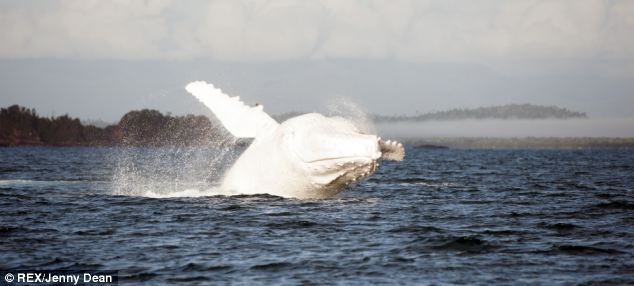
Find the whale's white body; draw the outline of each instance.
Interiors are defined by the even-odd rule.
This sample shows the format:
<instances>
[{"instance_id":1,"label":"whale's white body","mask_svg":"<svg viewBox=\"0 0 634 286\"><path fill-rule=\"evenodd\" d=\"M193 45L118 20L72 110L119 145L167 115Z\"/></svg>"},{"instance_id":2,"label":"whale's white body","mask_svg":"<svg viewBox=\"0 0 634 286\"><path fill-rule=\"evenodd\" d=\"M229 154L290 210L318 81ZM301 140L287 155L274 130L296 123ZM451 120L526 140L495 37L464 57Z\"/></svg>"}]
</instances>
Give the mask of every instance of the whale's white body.
<instances>
[{"instance_id":1,"label":"whale's white body","mask_svg":"<svg viewBox=\"0 0 634 286\"><path fill-rule=\"evenodd\" d=\"M364 134L350 121L339 117L328 117L315 113L304 114L287 120L280 125L262 111L262 106L249 107L241 103L237 97L229 97L211 85L204 82L192 82L185 88L209 107L228 130L237 137L254 137L254 140L225 175L222 184L222 189L237 194L257 194L264 193L286 197L303 198L323 198L332 196L342 191L349 184L373 174L377 168L379 159L402 160L404 154L403 145L393 141L382 141L377 136Z\"/></svg>"},{"instance_id":2,"label":"whale's white body","mask_svg":"<svg viewBox=\"0 0 634 286\"><path fill-rule=\"evenodd\" d=\"M371 135L355 134L354 126L345 120L338 118L329 118L313 113L299 116L285 121L271 134L256 138L228 172L223 182L223 189L237 190L241 193L251 194L264 192L287 197L306 198L316 198L327 197L337 194L349 183L372 174L376 169L378 160L381 156L377 136Z\"/></svg>"}]
</instances>

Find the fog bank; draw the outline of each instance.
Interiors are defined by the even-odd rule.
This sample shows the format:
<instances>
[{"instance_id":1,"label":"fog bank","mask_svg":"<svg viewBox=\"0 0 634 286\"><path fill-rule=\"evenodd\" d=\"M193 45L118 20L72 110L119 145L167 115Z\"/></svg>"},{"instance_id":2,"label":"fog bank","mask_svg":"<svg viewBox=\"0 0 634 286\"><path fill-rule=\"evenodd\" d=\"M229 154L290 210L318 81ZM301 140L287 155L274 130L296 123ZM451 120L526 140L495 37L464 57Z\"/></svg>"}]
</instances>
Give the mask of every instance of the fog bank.
<instances>
[{"instance_id":1,"label":"fog bank","mask_svg":"<svg viewBox=\"0 0 634 286\"><path fill-rule=\"evenodd\" d=\"M376 126L380 135L386 137L428 138L433 137L501 137L505 138L516 137L634 137L634 118L617 119L580 119L558 120L551 119L547 120L476 120L442 121L407 122L397 123L377 123Z\"/></svg>"}]
</instances>

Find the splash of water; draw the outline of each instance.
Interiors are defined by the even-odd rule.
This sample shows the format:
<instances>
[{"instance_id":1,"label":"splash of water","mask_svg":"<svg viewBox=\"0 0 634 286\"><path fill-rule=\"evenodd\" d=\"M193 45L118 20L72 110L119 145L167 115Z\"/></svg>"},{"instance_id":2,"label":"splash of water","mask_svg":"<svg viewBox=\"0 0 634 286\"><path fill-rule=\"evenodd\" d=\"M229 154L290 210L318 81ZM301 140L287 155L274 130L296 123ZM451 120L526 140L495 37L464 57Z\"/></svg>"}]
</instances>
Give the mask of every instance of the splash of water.
<instances>
[{"instance_id":1,"label":"splash of water","mask_svg":"<svg viewBox=\"0 0 634 286\"><path fill-rule=\"evenodd\" d=\"M218 187L226 168L235 160L241 148L236 145L236 139L230 136L220 139L211 140L201 146L136 147L121 147L118 151L115 170L112 181L112 192L116 195L140 196L157 198L174 197L194 197L203 196L228 195Z\"/></svg>"},{"instance_id":2,"label":"splash of water","mask_svg":"<svg viewBox=\"0 0 634 286\"><path fill-rule=\"evenodd\" d=\"M352 99L343 97L338 97L340 98L330 99L326 104L329 116L338 116L344 118L353 122L357 128L367 134L376 134L376 129L374 124L368 113L361 105L356 103Z\"/></svg>"}]
</instances>

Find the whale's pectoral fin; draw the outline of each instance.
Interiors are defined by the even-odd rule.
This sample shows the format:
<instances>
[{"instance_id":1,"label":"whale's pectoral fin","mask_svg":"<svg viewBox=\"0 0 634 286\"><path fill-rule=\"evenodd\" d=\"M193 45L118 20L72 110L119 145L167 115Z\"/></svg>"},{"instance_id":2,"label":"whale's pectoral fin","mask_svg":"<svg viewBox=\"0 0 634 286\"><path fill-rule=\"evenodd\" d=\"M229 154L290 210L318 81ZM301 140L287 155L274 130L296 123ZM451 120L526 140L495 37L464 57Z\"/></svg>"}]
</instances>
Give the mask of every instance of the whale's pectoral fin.
<instances>
[{"instance_id":1,"label":"whale's pectoral fin","mask_svg":"<svg viewBox=\"0 0 634 286\"><path fill-rule=\"evenodd\" d=\"M262 105L248 106L241 101L238 96L231 97L212 85L202 81L196 81L190 83L186 86L186 90L193 95L210 109L227 130L233 135L239 138L252 138L273 132L280 124L263 111Z\"/></svg>"},{"instance_id":2,"label":"whale's pectoral fin","mask_svg":"<svg viewBox=\"0 0 634 286\"><path fill-rule=\"evenodd\" d=\"M402 161L404 157L405 152L402 143L395 141L389 140L385 141L383 140L379 140L379 144L381 152L382 152L381 159L385 160Z\"/></svg>"}]
</instances>

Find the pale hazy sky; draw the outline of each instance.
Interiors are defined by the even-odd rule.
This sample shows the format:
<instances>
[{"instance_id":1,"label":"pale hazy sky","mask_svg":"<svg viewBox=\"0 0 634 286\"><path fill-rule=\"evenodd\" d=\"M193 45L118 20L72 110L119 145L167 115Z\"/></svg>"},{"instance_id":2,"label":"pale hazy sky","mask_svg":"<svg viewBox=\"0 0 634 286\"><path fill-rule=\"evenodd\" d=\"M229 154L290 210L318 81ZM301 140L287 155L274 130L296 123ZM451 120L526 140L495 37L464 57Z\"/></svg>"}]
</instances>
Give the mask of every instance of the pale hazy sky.
<instances>
[{"instance_id":1,"label":"pale hazy sky","mask_svg":"<svg viewBox=\"0 0 634 286\"><path fill-rule=\"evenodd\" d=\"M190 80L206 80L251 102L261 102L273 113L295 110L318 110L326 98L348 97L377 114L409 114L450 108L512 103L553 104L585 112L595 117L634 117L634 0L416 0L354 1L350 0L288 1L186 1L152 0L0 1L0 105L19 104L35 108L43 115L68 113L72 116L115 121L128 110L147 107L178 114L204 111L182 88Z\"/></svg>"}]
</instances>

